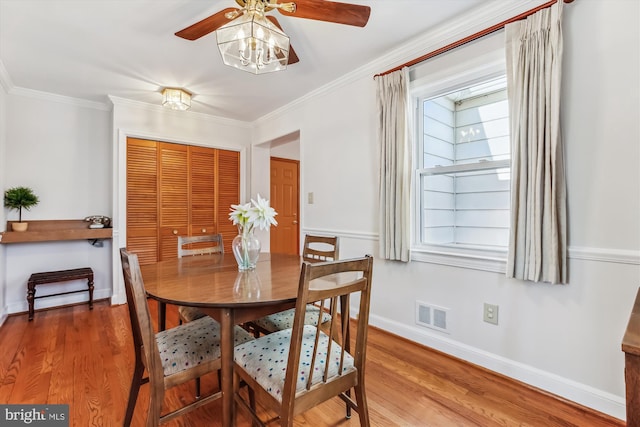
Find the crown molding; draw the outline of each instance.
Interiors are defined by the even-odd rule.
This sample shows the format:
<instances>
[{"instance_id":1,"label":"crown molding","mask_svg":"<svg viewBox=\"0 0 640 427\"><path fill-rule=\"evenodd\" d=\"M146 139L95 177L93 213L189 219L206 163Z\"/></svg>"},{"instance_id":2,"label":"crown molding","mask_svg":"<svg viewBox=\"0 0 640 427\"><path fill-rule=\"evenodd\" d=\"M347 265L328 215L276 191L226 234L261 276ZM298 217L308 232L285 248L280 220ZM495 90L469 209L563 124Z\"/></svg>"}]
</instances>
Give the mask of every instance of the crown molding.
<instances>
[{"instance_id":1,"label":"crown molding","mask_svg":"<svg viewBox=\"0 0 640 427\"><path fill-rule=\"evenodd\" d=\"M492 0L482 3L470 11L440 25L405 43L401 47L396 47L372 61L305 95L259 118L252 122L254 126L258 126L271 120L280 115L295 109L308 100L352 83L363 78L373 77L377 74L468 36L545 3L543 0L517 0L507 3L503 0Z\"/></svg>"},{"instance_id":2,"label":"crown molding","mask_svg":"<svg viewBox=\"0 0 640 427\"><path fill-rule=\"evenodd\" d=\"M108 103L104 103L65 96L41 91L14 86L8 93L12 95L21 96L53 102L65 104L83 108L87 108L105 111L110 111L111 107Z\"/></svg>"},{"instance_id":3,"label":"crown molding","mask_svg":"<svg viewBox=\"0 0 640 427\"><path fill-rule=\"evenodd\" d=\"M0 59L0 85L5 91L8 94L33 98L82 107L95 109L105 111L110 111L112 107L107 103L102 103L64 96L36 90L19 87L14 85L11 78L2 61Z\"/></svg>"},{"instance_id":4,"label":"crown molding","mask_svg":"<svg viewBox=\"0 0 640 427\"><path fill-rule=\"evenodd\" d=\"M120 106L129 108L133 108L166 115L187 116L194 119L216 124L248 129L252 129L252 123L238 120L219 117L208 114L190 111L183 111L171 110L160 105L145 103L147 102L136 101L111 95L107 95L109 99L114 106Z\"/></svg>"}]
</instances>

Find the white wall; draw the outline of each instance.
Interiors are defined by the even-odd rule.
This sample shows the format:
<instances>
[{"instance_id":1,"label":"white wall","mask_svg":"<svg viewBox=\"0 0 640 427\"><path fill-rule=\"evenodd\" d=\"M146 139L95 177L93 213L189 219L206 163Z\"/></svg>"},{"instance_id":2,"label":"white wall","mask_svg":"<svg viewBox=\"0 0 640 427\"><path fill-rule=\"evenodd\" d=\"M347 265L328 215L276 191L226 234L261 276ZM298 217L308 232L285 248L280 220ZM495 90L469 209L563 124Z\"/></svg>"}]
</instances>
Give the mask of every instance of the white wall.
<instances>
[{"instance_id":1,"label":"white wall","mask_svg":"<svg viewBox=\"0 0 640 427\"><path fill-rule=\"evenodd\" d=\"M0 171L5 170L6 158L4 153L6 144L6 102L7 94L4 81L0 77ZM6 280L4 272L6 271L6 254L4 245L0 245L0 325L2 325L6 319L7 314L5 300L6 302ZM0 211L0 226L5 223L5 208ZM0 189L5 189L5 179L4 174L0 173ZM5 71L0 68L0 76Z\"/></svg>"},{"instance_id":2,"label":"white wall","mask_svg":"<svg viewBox=\"0 0 640 427\"><path fill-rule=\"evenodd\" d=\"M109 107L91 104L83 105L68 98L34 92L18 91L5 96L6 109L3 116L6 139L3 152L2 187L25 186L33 188L40 200L39 204L23 214L23 220L64 219L80 219L92 214L112 215L110 191L112 163L111 159L110 116ZM103 247L95 247L84 241L25 243L2 245L4 251L2 276L4 300L0 308L2 314L26 311L26 283L30 273L89 266L93 268L95 276L94 299L110 297L112 287L111 242L105 239ZM81 293L58 297L36 300L36 308L86 301L89 294ZM55 290L39 289L37 295L86 287L86 281L62 283ZM4 219L14 220L18 217L15 211L9 212L4 208Z\"/></svg>"},{"instance_id":3,"label":"white wall","mask_svg":"<svg viewBox=\"0 0 640 427\"><path fill-rule=\"evenodd\" d=\"M275 157L300 161L300 149L299 138L296 138L296 140L275 146L271 146L270 156Z\"/></svg>"},{"instance_id":4,"label":"white wall","mask_svg":"<svg viewBox=\"0 0 640 427\"><path fill-rule=\"evenodd\" d=\"M583 0L564 7L564 46L563 115L568 188L570 279L569 285L538 284L506 279L503 273L414 261L408 264L376 260L370 322L377 326L511 376L624 420L624 359L620 344L640 279L640 133L637 120L640 116L639 83L640 36L637 23L640 3L626 0L597 1ZM369 64L346 78L257 121L253 142L258 144L300 130L301 156L301 194L314 191L315 204L302 203L303 232L316 231L338 234L341 238L341 257L357 256L367 252L377 254L378 210L378 159L376 133L375 84L372 75L396 64ZM449 309L450 334L445 334L415 325L415 301L423 301ZM483 302L500 305L498 327L482 321ZM471 56L478 47L473 44L464 48ZM502 19L498 15L485 27Z\"/></svg>"}]
</instances>

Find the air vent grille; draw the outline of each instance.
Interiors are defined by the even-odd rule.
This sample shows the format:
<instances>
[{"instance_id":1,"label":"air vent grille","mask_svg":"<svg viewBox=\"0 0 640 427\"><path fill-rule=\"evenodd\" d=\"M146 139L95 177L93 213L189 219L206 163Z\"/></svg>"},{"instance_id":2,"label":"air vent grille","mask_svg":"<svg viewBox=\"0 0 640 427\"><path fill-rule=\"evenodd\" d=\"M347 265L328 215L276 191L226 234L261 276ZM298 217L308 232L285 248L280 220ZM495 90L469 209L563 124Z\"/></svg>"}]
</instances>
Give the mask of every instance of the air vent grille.
<instances>
[{"instance_id":1,"label":"air vent grille","mask_svg":"<svg viewBox=\"0 0 640 427\"><path fill-rule=\"evenodd\" d=\"M449 312L449 308L446 308L420 301L416 301L416 324L439 331L449 333L449 325L447 319Z\"/></svg>"}]
</instances>

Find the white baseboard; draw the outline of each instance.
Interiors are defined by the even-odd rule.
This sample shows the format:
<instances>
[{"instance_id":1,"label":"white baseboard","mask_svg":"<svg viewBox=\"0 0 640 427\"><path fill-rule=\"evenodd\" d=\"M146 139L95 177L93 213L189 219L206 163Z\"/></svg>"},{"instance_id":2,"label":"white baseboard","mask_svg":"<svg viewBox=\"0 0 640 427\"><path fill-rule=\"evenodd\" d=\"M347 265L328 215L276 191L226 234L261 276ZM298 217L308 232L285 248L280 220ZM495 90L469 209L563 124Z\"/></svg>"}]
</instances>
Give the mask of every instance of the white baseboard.
<instances>
[{"instance_id":1,"label":"white baseboard","mask_svg":"<svg viewBox=\"0 0 640 427\"><path fill-rule=\"evenodd\" d=\"M429 331L397 322L373 314L369 316L371 325L418 343L432 348L538 388L603 413L622 420L626 420L626 408L625 398L574 381L488 352L467 345Z\"/></svg>"}]
</instances>

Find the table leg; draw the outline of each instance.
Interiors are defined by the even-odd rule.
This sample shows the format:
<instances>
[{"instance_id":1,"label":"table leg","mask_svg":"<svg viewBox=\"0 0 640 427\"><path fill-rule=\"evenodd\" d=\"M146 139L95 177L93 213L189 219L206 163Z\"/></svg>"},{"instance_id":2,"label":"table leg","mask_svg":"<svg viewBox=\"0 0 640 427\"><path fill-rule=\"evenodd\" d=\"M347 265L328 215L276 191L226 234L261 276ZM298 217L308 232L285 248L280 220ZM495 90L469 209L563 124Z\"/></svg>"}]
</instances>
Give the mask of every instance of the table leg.
<instances>
[{"instance_id":1,"label":"table leg","mask_svg":"<svg viewBox=\"0 0 640 427\"><path fill-rule=\"evenodd\" d=\"M160 331L164 331L166 327L166 304L163 302L158 301L158 330Z\"/></svg>"},{"instance_id":2,"label":"table leg","mask_svg":"<svg viewBox=\"0 0 640 427\"><path fill-rule=\"evenodd\" d=\"M222 427L232 427L235 422L235 410L233 386L233 368L234 346L234 327L233 310L225 308L220 311L221 337L221 377L222 399Z\"/></svg>"}]
</instances>

